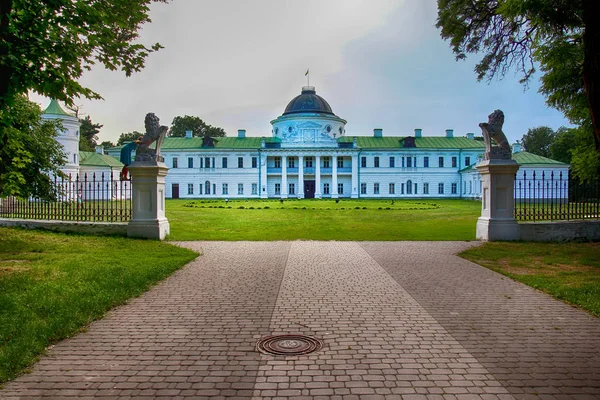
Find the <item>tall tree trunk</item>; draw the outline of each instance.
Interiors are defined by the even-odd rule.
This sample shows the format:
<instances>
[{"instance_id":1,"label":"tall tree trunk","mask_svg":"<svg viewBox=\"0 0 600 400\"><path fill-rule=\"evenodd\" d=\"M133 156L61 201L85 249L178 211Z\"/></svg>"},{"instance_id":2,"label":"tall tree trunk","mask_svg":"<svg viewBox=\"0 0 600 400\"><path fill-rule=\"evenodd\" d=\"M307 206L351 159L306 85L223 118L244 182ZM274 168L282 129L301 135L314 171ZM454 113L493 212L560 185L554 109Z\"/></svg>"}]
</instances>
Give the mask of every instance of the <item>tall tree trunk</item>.
<instances>
[{"instance_id":1,"label":"tall tree trunk","mask_svg":"<svg viewBox=\"0 0 600 400\"><path fill-rule=\"evenodd\" d=\"M600 22L600 15L597 0L583 0L583 11L584 33L583 37L584 49L583 77L594 131L594 138L596 150L600 152Z\"/></svg>"}]
</instances>

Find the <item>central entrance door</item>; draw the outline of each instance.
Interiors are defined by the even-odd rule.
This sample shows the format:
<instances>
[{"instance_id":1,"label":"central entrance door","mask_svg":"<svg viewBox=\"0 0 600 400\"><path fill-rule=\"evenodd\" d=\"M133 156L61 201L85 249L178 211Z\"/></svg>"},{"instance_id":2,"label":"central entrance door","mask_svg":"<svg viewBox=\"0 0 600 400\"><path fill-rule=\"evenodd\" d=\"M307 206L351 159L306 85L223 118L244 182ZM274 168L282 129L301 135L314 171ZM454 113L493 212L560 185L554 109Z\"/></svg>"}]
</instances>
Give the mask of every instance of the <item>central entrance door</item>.
<instances>
[{"instance_id":1,"label":"central entrance door","mask_svg":"<svg viewBox=\"0 0 600 400\"><path fill-rule=\"evenodd\" d=\"M304 183L304 198L308 199L313 198L314 198L315 190L315 180L305 180Z\"/></svg>"},{"instance_id":2,"label":"central entrance door","mask_svg":"<svg viewBox=\"0 0 600 400\"><path fill-rule=\"evenodd\" d=\"M179 199L179 184L172 184L172 199Z\"/></svg>"}]
</instances>

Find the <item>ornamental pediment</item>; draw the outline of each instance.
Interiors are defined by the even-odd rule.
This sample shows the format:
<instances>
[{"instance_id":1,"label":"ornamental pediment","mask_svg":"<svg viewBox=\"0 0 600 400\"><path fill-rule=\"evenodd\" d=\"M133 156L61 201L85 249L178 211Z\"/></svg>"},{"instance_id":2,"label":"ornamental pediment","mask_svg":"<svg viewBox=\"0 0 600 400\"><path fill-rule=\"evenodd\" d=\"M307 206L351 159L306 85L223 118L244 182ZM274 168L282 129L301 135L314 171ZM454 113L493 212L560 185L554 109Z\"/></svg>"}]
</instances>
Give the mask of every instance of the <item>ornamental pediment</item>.
<instances>
[{"instance_id":1,"label":"ornamental pediment","mask_svg":"<svg viewBox=\"0 0 600 400\"><path fill-rule=\"evenodd\" d=\"M301 129L310 128L314 129L321 128L322 125L314 122L312 121L306 121L297 124L297 128Z\"/></svg>"}]
</instances>

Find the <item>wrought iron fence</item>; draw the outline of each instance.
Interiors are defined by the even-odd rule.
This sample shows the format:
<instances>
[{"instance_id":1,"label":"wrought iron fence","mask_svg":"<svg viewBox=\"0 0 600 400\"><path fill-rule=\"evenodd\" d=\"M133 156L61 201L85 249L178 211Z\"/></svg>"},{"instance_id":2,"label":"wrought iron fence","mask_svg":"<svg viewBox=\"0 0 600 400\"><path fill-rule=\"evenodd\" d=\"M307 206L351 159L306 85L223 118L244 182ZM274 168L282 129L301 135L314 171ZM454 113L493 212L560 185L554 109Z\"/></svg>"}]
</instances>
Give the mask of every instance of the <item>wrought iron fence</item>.
<instances>
[{"instance_id":1,"label":"wrought iron fence","mask_svg":"<svg viewBox=\"0 0 600 400\"><path fill-rule=\"evenodd\" d=\"M53 202L36 198L25 199L13 197L9 197L0 199L0 217L9 218L72 221L107 222L128 222L132 216L132 201L131 197L132 189L131 180L120 180L118 173L103 173L86 174L61 178L55 177L53 183L57 196Z\"/></svg>"},{"instance_id":2,"label":"wrought iron fence","mask_svg":"<svg viewBox=\"0 0 600 400\"><path fill-rule=\"evenodd\" d=\"M600 219L600 181L589 183L580 182L561 172L555 173L554 171L537 173L535 172L527 174L525 170L522 176L515 179L515 195L514 214L517 221L543 221L566 220Z\"/></svg>"}]
</instances>

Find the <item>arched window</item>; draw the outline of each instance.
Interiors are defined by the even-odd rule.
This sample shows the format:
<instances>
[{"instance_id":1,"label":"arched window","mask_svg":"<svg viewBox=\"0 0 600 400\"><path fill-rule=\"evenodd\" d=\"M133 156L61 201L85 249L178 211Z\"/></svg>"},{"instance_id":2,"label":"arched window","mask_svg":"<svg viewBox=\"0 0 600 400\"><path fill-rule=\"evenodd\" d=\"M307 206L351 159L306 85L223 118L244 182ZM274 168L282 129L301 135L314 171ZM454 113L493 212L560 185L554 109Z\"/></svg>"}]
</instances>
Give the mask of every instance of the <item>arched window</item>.
<instances>
[{"instance_id":1,"label":"arched window","mask_svg":"<svg viewBox=\"0 0 600 400\"><path fill-rule=\"evenodd\" d=\"M406 184L406 193L408 194L412 194L412 181L410 180L408 180Z\"/></svg>"},{"instance_id":2,"label":"arched window","mask_svg":"<svg viewBox=\"0 0 600 400\"><path fill-rule=\"evenodd\" d=\"M205 193L206 195L210 195L211 191L211 186L210 181L206 181L205 184Z\"/></svg>"}]
</instances>

